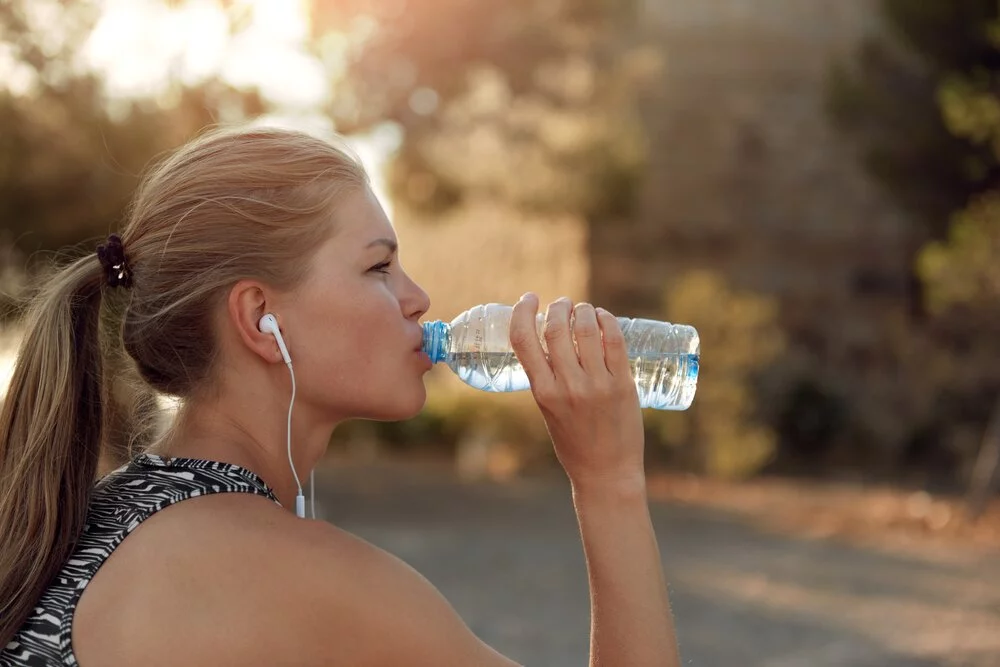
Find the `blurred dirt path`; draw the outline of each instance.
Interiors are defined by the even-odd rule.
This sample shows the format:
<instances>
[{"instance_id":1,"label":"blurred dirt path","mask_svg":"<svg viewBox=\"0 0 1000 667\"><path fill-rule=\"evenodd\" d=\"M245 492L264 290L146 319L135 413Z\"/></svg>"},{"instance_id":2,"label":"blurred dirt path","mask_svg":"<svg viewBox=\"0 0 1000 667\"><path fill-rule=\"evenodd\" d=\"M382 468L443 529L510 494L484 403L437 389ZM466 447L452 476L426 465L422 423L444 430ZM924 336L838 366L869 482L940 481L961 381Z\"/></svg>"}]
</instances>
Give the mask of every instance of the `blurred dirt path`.
<instances>
[{"instance_id":1,"label":"blurred dirt path","mask_svg":"<svg viewBox=\"0 0 1000 667\"><path fill-rule=\"evenodd\" d=\"M669 580L684 664L702 667L1000 667L1000 558L950 547L955 553L907 554L772 531L724 509L653 502L652 512ZM589 615L585 567L567 485L559 474L500 483L461 483L443 464L331 464L316 471L318 515L400 556L435 584L480 637L527 667L586 667Z\"/></svg>"}]
</instances>

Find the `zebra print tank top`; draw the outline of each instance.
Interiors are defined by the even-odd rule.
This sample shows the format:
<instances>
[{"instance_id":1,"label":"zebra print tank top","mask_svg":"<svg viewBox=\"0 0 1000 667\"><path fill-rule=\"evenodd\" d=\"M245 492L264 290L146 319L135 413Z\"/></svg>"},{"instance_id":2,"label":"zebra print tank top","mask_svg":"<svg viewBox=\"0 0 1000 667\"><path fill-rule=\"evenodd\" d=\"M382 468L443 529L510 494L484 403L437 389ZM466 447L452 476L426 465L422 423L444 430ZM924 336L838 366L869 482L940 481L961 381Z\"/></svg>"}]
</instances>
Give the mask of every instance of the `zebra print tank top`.
<instances>
[{"instance_id":1,"label":"zebra print tank top","mask_svg":"<svg viewBox=\"0 0 1000 667\"><path fill-rule=\"evenodd\" d=\"M145 520L161 509L190 498L216 493L231 492L248 493L265 496L280 505L271 488L255 473L233 464L198 459L178 458L168 459L150 454L139 454L129 463L110 473L96 483L89 506L86 525L73 554L40 598L32 614L12 640L0 653L0 667L43 667L78 664L72 648L71 633L74 612L84 589L119 544Z\"/></svg>"}]
</instances>

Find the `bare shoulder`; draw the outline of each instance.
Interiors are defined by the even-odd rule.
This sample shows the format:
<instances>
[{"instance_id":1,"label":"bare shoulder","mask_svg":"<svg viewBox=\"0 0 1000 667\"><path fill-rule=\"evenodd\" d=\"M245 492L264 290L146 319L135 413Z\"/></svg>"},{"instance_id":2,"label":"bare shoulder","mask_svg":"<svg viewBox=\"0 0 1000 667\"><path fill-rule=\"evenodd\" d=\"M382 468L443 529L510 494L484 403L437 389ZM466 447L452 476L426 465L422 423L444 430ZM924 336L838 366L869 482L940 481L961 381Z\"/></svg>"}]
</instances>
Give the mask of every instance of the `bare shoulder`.
<instances>
[{"instance_id":1,"label":"bare shoulder","mask_svg":"<svg viewBox=\"0 0 1000 667\"><path fill-rule=\"evenodd\" d=\"M425 578L394 556L349 533L324 522L300 519L264 498L232 493L189 500L154 515L119 546L82 597L73 630L74 647L82 667L99 664L196 665L290 664L301 665L474 665L508 667L516 665L477 639L445 599ZM108 656L109 646L116 646L117 655Z\"/></svg>"},{"instance_id":2,"label":"bare shoulder","mask_svg":"<svg viewBox=\"0 0 1000 667\"><path fill-rule=\"evenodd\" d=\"M292 528L299 536L280 549L276 557L292 569L297 561L303 566L289 576L296 595L289 596L276 589L274 603L290 620L284 631L303 646L302 664L329 665L333 664L368 665L456 666L515 667L514 662L502 656L475 636L440 592L420 574L398 558L351 534L324 522L299 522Z\"/></svg>"}]
</instances>

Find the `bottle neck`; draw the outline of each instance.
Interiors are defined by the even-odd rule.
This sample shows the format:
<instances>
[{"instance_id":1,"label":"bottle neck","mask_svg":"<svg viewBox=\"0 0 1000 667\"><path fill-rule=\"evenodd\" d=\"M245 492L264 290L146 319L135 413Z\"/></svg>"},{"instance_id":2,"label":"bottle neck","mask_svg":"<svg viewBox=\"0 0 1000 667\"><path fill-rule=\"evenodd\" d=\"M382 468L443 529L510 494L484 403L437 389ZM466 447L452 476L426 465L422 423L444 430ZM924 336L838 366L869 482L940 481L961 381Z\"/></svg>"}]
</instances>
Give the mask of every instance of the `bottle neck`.
<instances>
[{"instance_id":1,"label":"bottle neck","mask_svg":"<svg viewBox=\"0 0 1000 667\"><path fill-rule=\"evenodd\" d=\"M450 325L443 321L431 321L422 324L423 332L423 344L422 349L429 357L432 363L438 363L446 359L450 334Z\"/></svg>"}]
</instances>

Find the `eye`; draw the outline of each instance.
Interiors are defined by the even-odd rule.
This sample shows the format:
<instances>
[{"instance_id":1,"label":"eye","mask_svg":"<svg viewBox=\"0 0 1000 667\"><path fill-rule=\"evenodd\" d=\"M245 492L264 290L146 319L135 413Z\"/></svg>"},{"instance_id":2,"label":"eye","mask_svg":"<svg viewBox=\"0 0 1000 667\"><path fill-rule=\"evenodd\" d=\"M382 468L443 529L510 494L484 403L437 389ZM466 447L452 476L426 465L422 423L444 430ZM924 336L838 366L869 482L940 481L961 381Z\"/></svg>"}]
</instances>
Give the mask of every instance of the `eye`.
<instances>
[{"instance_id":1,"label":"eye","mask_svg":"<svg viewBox=\"0 0 1000 667\"><path fill-rule=\"evenodd\" d=\"M392 263L391 259L384 262L378 264L370 268L369 271L374 271L385 274L389 273L388 269L389 269Z\"/></svg>"}]
</instances>

